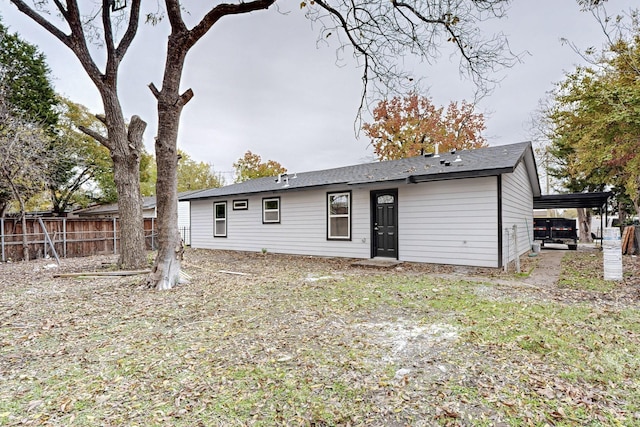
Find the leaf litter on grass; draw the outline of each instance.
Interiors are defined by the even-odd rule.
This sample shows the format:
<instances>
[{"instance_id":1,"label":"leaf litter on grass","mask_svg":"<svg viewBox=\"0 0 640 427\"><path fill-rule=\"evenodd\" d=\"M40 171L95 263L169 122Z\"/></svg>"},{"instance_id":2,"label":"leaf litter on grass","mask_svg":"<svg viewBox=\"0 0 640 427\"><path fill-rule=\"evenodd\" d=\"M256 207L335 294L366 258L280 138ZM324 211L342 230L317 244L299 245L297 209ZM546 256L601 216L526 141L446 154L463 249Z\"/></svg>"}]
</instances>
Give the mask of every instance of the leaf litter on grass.
<instances>
[{"instance_id":1,"label":"leaf litter on grass","mask_svg":"<svg viewBox=\"0 0 640 427\"><path fill-rule=\"evenodd\" d=\"M637 314L637 285L618 286L606 293L573 288L568 299L564 288L521 286L516 279L495 271L474 270L460 275L452 267L406 264L389 272L352 267L350 260L217 251L187 250L184 265L193 282L168 292L151 292L138 285L137 278L54 279L46 261L3 265L0 328L0 378L5 386L0 401L0 425L187 425L515 425L636 424L639 414L637 367L631 356L640 348ZM62 271L86 271L116 259L110 256L63 261ZM226 274L219 270L249 273L242 276ZM538 324L549 333L536 334Z\"/></svg>"}]
</instances>

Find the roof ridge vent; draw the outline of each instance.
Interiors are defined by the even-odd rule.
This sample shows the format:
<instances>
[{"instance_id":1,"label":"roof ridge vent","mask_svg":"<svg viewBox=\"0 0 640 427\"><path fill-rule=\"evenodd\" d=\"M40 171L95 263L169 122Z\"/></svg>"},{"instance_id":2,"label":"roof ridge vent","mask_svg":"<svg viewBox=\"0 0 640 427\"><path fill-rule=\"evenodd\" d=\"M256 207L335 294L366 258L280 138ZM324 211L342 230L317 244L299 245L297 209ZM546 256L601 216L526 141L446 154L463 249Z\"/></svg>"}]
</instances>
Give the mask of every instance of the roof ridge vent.
<instances>
[{"instance_id":1,"label":"roof ridge vent","mask_svg":"<svg viewBox=\"0 0 640 427\"><path fill-rule=\"evenodd\" d=\"M275 180L276 183L282 183L284 178L288 184L288 174L286 173L281 173L279 174L278 174L276 179Z\"/></svg>"}]
</instances>

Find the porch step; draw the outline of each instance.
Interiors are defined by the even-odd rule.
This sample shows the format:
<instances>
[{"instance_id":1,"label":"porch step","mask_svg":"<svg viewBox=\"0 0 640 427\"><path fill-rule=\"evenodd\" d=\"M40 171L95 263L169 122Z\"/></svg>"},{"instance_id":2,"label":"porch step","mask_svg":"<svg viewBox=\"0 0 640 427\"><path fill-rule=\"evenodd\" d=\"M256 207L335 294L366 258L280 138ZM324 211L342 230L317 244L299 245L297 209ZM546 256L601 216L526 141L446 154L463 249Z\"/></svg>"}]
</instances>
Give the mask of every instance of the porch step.
<instances>
[{"instance_id":1,"label":"porch step","mask_svg":"<svg viewBox=\"0 0 640 427\"><path fill-rule=\"evenodd\" d=\"M402 264L402 262L395 259L380 257L376 257L376 258L361 260L352 263L352 266L360 267L383 268L391 268Z\"/></svg>"}]
</instances>

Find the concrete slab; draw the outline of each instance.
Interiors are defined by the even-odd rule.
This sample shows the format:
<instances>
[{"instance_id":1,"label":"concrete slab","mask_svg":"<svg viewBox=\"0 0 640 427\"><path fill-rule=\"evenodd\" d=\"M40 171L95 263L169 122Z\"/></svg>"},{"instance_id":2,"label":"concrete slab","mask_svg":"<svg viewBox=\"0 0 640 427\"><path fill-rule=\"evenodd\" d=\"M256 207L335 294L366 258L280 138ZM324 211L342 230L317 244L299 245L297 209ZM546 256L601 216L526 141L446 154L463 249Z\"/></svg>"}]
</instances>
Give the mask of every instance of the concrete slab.
<instances>
[{"instance_id":1,"label":"concrete slab","mask_svg":"<svg viewBox=\"0 0 640 427\"><path fill-rule=\"evenodd\" d=\"M357 261L352 264L352 266L364 267L379 268L392 268L403 263L395 259L380 257L375 258Z\"/></svg>"}]
</instances>

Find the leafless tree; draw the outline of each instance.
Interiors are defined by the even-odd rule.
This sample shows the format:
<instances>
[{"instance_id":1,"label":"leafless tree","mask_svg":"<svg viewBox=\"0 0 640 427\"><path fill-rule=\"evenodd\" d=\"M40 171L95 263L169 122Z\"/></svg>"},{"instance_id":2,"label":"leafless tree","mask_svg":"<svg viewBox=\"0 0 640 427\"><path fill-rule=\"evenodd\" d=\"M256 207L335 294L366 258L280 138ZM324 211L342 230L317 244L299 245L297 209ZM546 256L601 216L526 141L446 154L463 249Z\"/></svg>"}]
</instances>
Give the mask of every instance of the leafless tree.
<instances>
[{"instance_id":1,"label":"leafless tree","mask_svg":"<svg viewBox=\"0 0 640 427\"><path fill-rule=\"evenodd\" d=\"M22 227L23 260L29 260L28 243L26 229L26 215L25 202L32 196L45 189L45 156L48 139L42 127L26 120L10 106L5 97L5 91L0 83L0 186L8 189L13 199L19 204Z\"/></svg>"},{"instance_id":2,"label":"leafless tree","mask_svg":"<svg viewBox=\"0 0 640 427\"><path fill-rule=\"evenodd\" d=\"M59 40L72 51L99 92L104 106L104 116L99 116L107 130L107 137L90 129L81 129L110 150L114 165L114 178L118 194L120 225L121 223L120 267L137 268L146 264L141 195L139 181L140 154L143 149L143 133L147 124L137 116L132 117L128 126L125 119L117 92L119 67L133 40L139 27L140 7L141 0L133 0L127 9L118 9L116 0L103 0L97 3L83 2L84 6L97 8L81 11L77 0L69 0L63 2L55 0L49 11L49 2L34 0L29 4L22 0L10 0L19 10ZM99 38L106 58L104 69L101 70L91 52L89 44ZM126 22L126 28L119 40L115 33L115 28L118 22ZM61 18L62 24L56 26L57 18Z\"/></svg>"}]
</instances>

